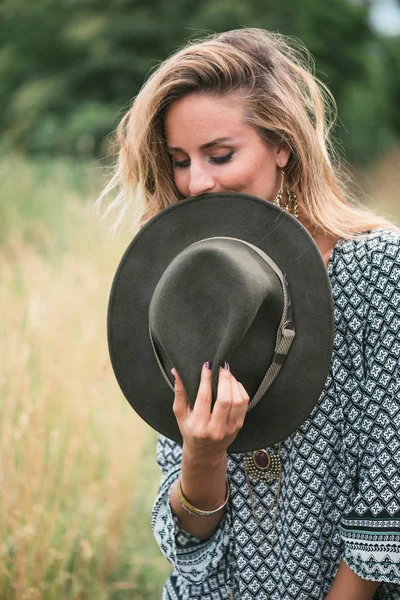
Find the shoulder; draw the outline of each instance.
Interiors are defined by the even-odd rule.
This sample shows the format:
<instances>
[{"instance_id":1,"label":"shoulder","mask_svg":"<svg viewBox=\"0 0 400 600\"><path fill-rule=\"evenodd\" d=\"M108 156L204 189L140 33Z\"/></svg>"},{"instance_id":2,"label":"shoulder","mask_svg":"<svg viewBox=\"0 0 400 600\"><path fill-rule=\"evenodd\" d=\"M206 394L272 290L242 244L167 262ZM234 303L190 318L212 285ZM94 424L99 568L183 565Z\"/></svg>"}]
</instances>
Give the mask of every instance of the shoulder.
<instances>
[{"instance_id":1,"label":"shoulder","mask_svg":"<svg viewBox=\"0 0 400 600\"><path fill-rule=\"evenodd\" d=\"M361 236L354 240L341 240L334 247L328 267L328 272L331 282L334 304L336 321L344 319L345 323L350 323L355 315L361 321L374 319L377 311L388 317L398 310L400 306L400 232L381 229L377 229Z\"/></svg>"},{"instance_id":2,"label":"shoulder","mask_svg":"<svg viewBox=\"0 0 400 600\"><path fill-rule=\"evenodd\" d=\"M332 276L343 271L358 272L358 276L368 279L371 283L376 280L380 276L386 276L397 281L400 277L400 232L382 229L378 229L373 231L362 234L355 240L340 240L335 246L332 253L332 258L328 268Z\"/></svg>"},{"instance_id":3,"label":"shoulder","mask_svg":"<svg viewBox=\"0 0 400 600\"><path fill-rule=\"evenodd\" d=\"M334 251L338 254L350 258L354 256L356 258L362 258L365 254L369 255L372 253L388 253L394 256L400 251L400 231L393 231L385 229L376 229L371 231L360 234L356 239L350 240L339 240L335 246Z\"/></svg>"}]
</instances>

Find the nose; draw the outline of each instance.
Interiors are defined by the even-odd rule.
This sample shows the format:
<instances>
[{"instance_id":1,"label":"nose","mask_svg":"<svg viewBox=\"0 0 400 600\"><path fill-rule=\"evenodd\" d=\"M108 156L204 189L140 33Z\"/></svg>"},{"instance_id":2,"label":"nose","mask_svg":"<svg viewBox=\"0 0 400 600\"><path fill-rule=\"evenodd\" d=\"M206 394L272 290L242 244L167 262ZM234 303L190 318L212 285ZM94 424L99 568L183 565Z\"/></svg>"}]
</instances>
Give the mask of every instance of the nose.
<instances>
[{"instance_id":1,"label":"nose","mask_svg":"<svg viewBox=\"0 0 400 600\"><path fill-rule=\"evenodd\" d=\"M212 191L215 185L214 179L212 175L205 165L201 162L196 162L192 161L190 168L189 181L189 192L191 196L197 196Z\"/></svg>"}]
</instances>

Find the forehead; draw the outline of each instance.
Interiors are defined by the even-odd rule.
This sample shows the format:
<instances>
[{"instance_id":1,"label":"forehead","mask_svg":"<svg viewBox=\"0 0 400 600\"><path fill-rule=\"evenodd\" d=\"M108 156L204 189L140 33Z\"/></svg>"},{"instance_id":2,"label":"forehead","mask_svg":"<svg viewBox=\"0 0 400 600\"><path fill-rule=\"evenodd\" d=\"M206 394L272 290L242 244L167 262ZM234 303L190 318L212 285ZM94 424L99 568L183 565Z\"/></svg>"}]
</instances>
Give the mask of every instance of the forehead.
<instances>
[{"instance_id":1,"label":"forehead","mask_svg":"<svg viewBox=\"0 0 400 600\"><path fill-rule=\"evenodd\" d=\"M208 143L210 136L214 138L227 137L236 137L244 134L251 126L246 123L244 100L237 95L212 96L204 94L193 94L172 102L167 111L165 121L165 134L168 145L181 147L184 142Z\"/></svg>"}]
</instances>

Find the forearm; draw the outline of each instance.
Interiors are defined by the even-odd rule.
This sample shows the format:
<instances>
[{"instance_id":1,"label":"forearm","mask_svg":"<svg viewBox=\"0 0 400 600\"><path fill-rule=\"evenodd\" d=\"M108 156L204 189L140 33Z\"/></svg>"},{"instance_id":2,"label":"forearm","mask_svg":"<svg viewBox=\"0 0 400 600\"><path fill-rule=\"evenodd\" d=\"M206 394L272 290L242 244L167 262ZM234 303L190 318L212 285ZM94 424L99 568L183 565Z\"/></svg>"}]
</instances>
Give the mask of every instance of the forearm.
<instances>
[{"instance_id":1,"label":"forearm","mask_svg":"<svg viewBox=\"0 0 400 600\"><path fill-rule=\"evenodd\" d=\"M171 370L175 378L175 396L173 409L183 440L181 471L181 489L186 500L197 509L205 511L212 511L223 505L226 497L227 449L230 445L243 425L247 410L249 397L245 389L230 372L227 361L219 371L217 397L212 407L212 377L211 363L207 362L202 367L200 383L195 404L191 407L187 398L182 382L175 368ZM181 528L196 537L206 540L216 531L225 512L226 508L217 511L215 515L207 516L192 516L182 505L178 496L178 482L174 483L170 495L170 504L179 521Z\"/></svg>"},{"instance_id":2,"label":"forearm","mask_svg":"<svg viewBox=\"0 0 400 600\"><path fill-rule=\"evenodd\" d=\"M379 582L370 581L363 579L351 570L346 563L342 560L340 564L336 575L330 590L325 600L370 600L380 584Z\"/></svg>"},{"instance_id":3,"label":"forearm","mask_svg":"<svg viewBox=\"0 0 400 600\"><path fill-rule=\"evenodd\" d=\"M192 505L201 510L210 511L215 509L223 503L226 496L226 481L227 459L226 452L212 459L202 460L197 456L193 456L184 446L182 456L181 487L185 497ZM190 534L201 539L208 539L217 528L225 512L224 508L213 516L203 517L193 516L182 506L177 494L178 480L171 489L170 502L173 512L177 515L181 527Z\"/></svg>"}]
</instances>

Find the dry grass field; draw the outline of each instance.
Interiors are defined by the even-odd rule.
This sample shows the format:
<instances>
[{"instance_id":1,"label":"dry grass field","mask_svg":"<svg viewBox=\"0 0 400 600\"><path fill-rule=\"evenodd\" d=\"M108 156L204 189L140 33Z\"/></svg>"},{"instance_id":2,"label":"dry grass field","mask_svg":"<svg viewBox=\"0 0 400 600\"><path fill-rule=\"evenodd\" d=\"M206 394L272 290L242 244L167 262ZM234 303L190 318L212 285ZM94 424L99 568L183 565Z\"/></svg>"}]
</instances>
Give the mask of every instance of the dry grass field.
<instances>
[{"instance_id":1,"label":"dry grass field","mask_svg":"<svg viewBox=\"0 0 400 600\"><path fill-rule=\"evenodd\" d=\"M0 600L99 600L112 599L157 600L169 566L158 551L150 533L150 512L160 476L155 461L155 436L132 411L117 387L108 359L105 324L108 296L114 271L131 236L122 234L112 240L106 225L99 224L93 209L93 202L101 184L101 170L95 166L60 162L34 163L16 157L0 163L1 187L0 227L0 468ZM360 181L370 195L369 201L389 216L398 214L399 152L362 175Z\"/></svg>"},{"instance_id":2,"label":"dry grass field","mask_svg":"<svg viewBox=\"0 0 400 600\"><path fill-rule=\"evenodd\" d=\"M102 176L93 168L80 169L55 162L52 169L15 159L2 166L2 243L0 255L0 341L2 369L0 375L0 592L1 600L141 598L159 598L162 581L169 568L151 539L149 519L151 500L155 496L159 474L154 459L154 437L125 401L114 380L108 357L105 325L108 296L114 271L129 238L112 240L106 228L99 225L92 208L97 188L91 184Z\"/></svg>"}]
</instances>

